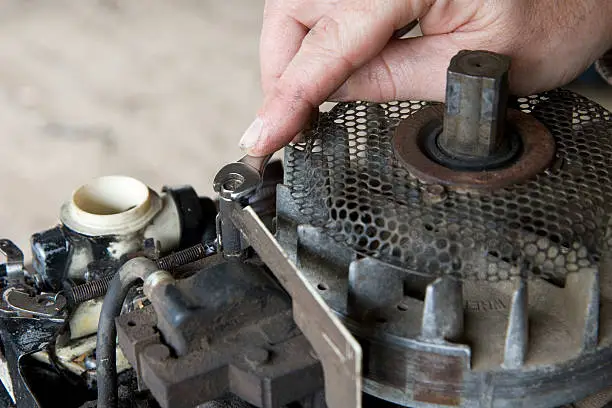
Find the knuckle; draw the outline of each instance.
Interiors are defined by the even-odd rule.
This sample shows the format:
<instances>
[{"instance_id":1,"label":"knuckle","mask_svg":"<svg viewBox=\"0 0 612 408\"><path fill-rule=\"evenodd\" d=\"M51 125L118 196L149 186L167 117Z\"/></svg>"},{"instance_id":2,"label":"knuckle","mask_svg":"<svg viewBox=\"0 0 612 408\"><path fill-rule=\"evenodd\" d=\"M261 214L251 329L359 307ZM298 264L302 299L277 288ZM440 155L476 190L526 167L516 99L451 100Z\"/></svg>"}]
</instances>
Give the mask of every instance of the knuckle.
<instances>
[{"instance_id":1,"label":"knuckle","mask_svg":"<svg viewBox=\"0 0 612 408\"><path fill-rule=\"evenodd\" d=\"M324 15L319 20L312 28L304 40L303 45L314 49L326 52L330 52L339 48L341 44L341 39L340 34L341 26L337 19L328 15Z\"/></svg>"},{"instance_id":2,"label":"knuckle","mask_svg":"<svg viewBox=\"0 0 612 408\"><path fill-rule=\"evenodd\" d=\"M371 95L368 95L369 99L380 101L396 100L397 94L397 89L395 81L395 77L385 59L381 56L377 57L369 67L367 75L367 81L373 86L370 90Z\"/></svg>"},{"instance_id":3,"label":"knuckle","mask_svg":"<svg viewBox=\"0 0 612 408\"><path fill-rule=\"evenodd\" d=\"M330 67L338 68L342 71L353 71L356 67L355 59L349 51L342 40L341 27L340 23L334 17L328 16L324 16L319 21L309 32L304 39L302 46L303 52L315 59L323 61L331 62Z\"/></svg>"}]
</instances>

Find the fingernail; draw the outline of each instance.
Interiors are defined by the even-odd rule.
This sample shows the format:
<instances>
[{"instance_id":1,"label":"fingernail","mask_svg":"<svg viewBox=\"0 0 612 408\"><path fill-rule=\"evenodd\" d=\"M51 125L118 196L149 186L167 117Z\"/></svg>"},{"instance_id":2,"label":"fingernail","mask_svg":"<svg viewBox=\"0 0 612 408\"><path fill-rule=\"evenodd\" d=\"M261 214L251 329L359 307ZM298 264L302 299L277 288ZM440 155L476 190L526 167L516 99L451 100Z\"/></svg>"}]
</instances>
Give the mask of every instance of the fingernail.
<instances>
[{"instance_id":1,"label":"fingernail","mask_svg":"<svg viewBox=\"0 0 612 408\"><path fill-rule=\"evenodd\" d=\"M261 118L257 117L246 130L243 135L239 143L240 148L246 150L251 148L255 146L261 137L263 130L263 126L264 124Z\"/></svg>"}]
</instances>

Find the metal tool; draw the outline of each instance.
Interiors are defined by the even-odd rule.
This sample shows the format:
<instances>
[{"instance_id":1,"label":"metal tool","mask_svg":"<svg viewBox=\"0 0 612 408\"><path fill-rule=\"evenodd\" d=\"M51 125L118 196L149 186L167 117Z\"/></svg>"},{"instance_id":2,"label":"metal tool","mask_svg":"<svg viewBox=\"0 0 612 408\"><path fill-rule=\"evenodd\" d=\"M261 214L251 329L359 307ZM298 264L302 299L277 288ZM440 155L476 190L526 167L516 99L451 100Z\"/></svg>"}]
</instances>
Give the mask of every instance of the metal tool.
<instances>
[{"instance_id":1,"label":"metal tool","mask_svg":"<svg viewBox=\"0 0 612 408\"><path fill-rule=\"evenodd\" d=\"M324 371L326 400L329 408L361 408L361 399L362 379L361 372L362 350L359 344L312 286L307 281L300 271L291 261L285 252L251 207L244 208L241 202L256 191L262 180L263 172L270 156L260 158L245 156L238 162L227 165L215 176L214 187L221 194L219 232L224 253L230 252L230 256L234 256L243 249L240 236L244 235L249 243L283 286L292 297L294 320L308 340L320 359ZM230 244L228 246L228 234L232 234Z\"/></svg>"},{"instance_id":2,"label":"metal tool","mask_svg":"<svg viewBox=\"0 0 612 408\"><path fill-rule=\"evenodd\" d=\"M224 166L217 174L214 180L214 188L223 198L230 199L234 201L239 200L253 194L260 185L263 179L263 173L267 164L272 155L257 157L246 155L238 161Z\"/></svg>"}]
</instances>

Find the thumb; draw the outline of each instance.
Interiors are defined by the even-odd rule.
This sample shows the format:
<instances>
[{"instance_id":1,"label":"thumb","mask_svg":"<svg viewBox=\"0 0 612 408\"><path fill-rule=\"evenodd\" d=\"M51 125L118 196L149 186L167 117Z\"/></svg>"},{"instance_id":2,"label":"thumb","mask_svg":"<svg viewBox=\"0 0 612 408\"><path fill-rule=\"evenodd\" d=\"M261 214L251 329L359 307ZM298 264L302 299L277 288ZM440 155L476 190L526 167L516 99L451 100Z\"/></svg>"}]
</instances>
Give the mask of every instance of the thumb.
<instances>
[{"instance_id":1,"label":"thumb","mask_svg":"<svg viewBox=\"0 0 612 408\"><path fill-rule=\"evenodd\" d=\"M374 102L383 102L395 100L420 100L443 101L445 96L446 76L448 66L452 57L462 49L448 34L441 34L393 41L388 44L379 55L358 69L330 96L330 100L337 101L347 101L362 100Z\"/></svg>"}]
</instances>

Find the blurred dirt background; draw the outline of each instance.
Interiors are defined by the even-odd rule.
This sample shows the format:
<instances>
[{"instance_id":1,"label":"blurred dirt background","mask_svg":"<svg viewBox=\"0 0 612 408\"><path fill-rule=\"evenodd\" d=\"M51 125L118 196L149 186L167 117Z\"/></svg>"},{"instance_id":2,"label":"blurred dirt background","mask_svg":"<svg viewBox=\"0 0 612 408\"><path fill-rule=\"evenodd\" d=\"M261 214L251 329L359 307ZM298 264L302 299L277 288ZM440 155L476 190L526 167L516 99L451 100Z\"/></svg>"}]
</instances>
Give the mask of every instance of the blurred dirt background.
<instances>
[{"instance_id":1,"label":"blurred dirt background","mask_svg":"<svg viewBox=\"0 0 612 408\"><path fill-rule=\"evenodd\" d=\"M72 190L96 176L111 174L123 174L136 177L157 190L165 184L193 184L201 194L212 194L211 181L222 164L239 157L238 141L242 132L252 120L260 102L258 43L263 1L136 0L4 0L0 4L0 183L0 235L16 240L27 253L29 235L55 223L61 203L70 197Z\"/></svg>"}]
</instances>

